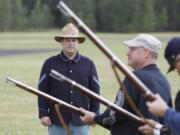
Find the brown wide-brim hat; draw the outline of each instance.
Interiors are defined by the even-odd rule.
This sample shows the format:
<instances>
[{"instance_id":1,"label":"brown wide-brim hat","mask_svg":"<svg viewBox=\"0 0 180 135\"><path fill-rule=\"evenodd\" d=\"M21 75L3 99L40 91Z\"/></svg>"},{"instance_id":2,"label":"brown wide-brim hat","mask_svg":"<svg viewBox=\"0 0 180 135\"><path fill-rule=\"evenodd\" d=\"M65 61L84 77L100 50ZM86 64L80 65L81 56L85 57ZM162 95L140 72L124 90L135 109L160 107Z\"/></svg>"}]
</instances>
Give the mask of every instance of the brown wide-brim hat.
<instances>
[{"instance_id":1,"label":"brown wide-brim hat","mask_svg":"<svg viewBox=\"0 0 180 135\"><path fill-rule=\"evenodd\" d=\"M67 24L62 30L62 32L60 36L55 36L55 40L58 42L62 42L60 41L63 40L65 38L77 38L79 42L79 43L83 43L85 41L85 37L83 37L79 36L79 31L75 25L71 23Z\"/></svg>"}]
</instances>

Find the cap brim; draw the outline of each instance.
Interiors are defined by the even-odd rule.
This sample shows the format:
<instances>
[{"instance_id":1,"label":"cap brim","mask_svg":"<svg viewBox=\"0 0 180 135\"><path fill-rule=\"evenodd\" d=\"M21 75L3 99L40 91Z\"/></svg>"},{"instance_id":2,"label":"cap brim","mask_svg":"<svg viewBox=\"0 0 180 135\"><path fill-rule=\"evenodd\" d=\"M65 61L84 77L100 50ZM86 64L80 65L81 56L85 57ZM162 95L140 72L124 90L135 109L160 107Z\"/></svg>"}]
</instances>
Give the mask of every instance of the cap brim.
<instances>
[{"instance_id":1,"label":"cap brim","mask_svg":"<svg viewBox=\"0 0 180 135\"><path fill-rule=\"evenodd\" d=\"M173 59L167 59L168 62L170 66L167 72L168 73L169 73L175 69L175 60Z\"/></svg>"},{"instance_id":2,"label":"cap brim","mask_svg":"<svg viewBox=\"0 0 180 135\"><path fill-rule=\"evenodd\" d=\"M55 38L54 38L57 42L61 42L62 39L67 38L77 38L79 42L79 43L83 43L84 42L86 38L84 37L67 37L55 36Z\"/></svg>"},{"instance_id":3,"label":"cap brim","mask_svg":"<svg viewBox=\"0 0 180 135\"><path fill-rule=\"evenodd\" d=\"M167 72L168 73L169 73L175 69L175 62L171 63L169 68Z\"/></svg>"},{"instance_id":4,"label":"cap brim","mask_svg":"<svg viewBox=\"0 0 180 135\"><path fill-rule=\"evenodd\" d=\"M139 47L139 45L133 41L131 40L127 40L129 41L125 41L123 42L126 46L131 47Z\"/></svg>"}]
</instances>

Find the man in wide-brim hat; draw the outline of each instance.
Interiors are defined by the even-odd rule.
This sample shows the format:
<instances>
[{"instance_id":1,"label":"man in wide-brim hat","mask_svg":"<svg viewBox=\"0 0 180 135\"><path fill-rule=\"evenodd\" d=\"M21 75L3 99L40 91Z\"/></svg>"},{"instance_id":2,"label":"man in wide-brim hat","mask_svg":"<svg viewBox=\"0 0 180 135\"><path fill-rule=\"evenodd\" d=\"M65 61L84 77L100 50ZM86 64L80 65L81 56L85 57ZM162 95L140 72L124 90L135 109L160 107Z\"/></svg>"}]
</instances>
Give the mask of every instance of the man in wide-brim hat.
<instances>
[{"instance_id":1,"label":"man in wide-brim hat","mask_svg":"<svg viewBox=\"0 0 180 135\"><path fill-rule=\"evenodd\" d=\"M96 93L99 94L99 83L96 68L92 60L86 57L79 54L78 50L78 46L85 41L85 37L79 36L79 31L75 25L70 23L63 28L60 36L56 36L54 39L62 45L62 50L60 54L51 57L46 60L43 65L40 76L38 88L39 90L44 92L75 106L84 108L93 112L97 114L99 111L99 103L95 100L88 97L82 93L67 85L63 83L61 83L54 79L49 76L51 69L53 69L73 80ZM59 122L58 118L54 109L54 105L43 98L39 96L38 101L39 113L39 117L41 122L43 126L48 126L49 135L67 135L67 133L63 127L62 123ZM90 127L80 120L80 116L66 109L61 107L60 110L62 116L67 126L69 126L72 135L88 135L89 128Z\"/></svg>"}]
</instances>

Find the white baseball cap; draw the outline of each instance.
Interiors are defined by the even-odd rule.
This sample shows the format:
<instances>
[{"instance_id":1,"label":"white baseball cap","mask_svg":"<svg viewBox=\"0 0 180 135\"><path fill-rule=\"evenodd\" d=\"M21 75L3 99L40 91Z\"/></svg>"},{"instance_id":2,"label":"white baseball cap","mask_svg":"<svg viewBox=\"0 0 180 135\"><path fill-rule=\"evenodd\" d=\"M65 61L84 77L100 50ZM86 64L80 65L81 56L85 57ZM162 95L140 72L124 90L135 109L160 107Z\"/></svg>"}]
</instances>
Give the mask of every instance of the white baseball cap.
<instances>
[{"instance_id":1,"label":"white baseball cap","mask_svg":"<svg viewBox=\"0 0 180 135\"><path fill-rule=\"evenodd\" d=\"M129 47L143 47L148 49L152 51L153 52L154 52L158 54L161 48L162 48L162 44L160 40L159 40L155 37L149 34L138 34L138 35L131 39L123 42L123 43Z\"/></svg>"}]
</instances>

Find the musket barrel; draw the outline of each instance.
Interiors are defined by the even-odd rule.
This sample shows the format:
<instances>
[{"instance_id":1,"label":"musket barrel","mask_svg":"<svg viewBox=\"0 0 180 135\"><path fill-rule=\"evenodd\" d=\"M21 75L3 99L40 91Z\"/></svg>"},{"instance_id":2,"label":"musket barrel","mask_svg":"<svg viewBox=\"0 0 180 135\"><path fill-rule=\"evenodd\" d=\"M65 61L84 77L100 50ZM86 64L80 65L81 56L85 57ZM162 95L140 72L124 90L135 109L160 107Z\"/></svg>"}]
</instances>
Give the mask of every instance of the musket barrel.
<instances>
[{"instance_id":1,"label":"musket barrel","mask_svg":"<svg viewBox=\"0 0 180 135\"><path fill-rule=\"evenodd\" d=\"M142 93L146 100L153 101L155 99L154 96L154 95L147 86L146 86L131 72L115 54L104 44L100 38L99 38L87 27L71 9L69 9L67 5L62 1L60 1L57 6L63 13L64 14L69 17L73 19L78 25L83 32L92 40L95 44L110 60L110 61L114 62L114 64L118 67L120 71L124 73L129 80L131 80L131 81L138 89Z\"/></svg>"},{"instance_id":2,"label":"musket barrel","mask_svg":"<svg viewBox=\"0 0 180 135\"><path fill-rule=\"evenodd\" d=\"M61 82L67 83L68 84L72 87L76 88L76 90L80 90L80 91L97 100L109 108L117 112L118 113L127 117L131 120L133 120L141 124L144 124L141 119L137 116L120 107L104 98L95 93L91 91L85 87L68 78L65 76L54 70L51 70L50 75L51 76Z\"/></svg>"},{"instance_id":3,"label":"musket barrel","mask_svg":"<svg viewBox=\"0 0 180 135\"><path fill-rule=\"evenodd\" d=\"M12 84L15 86L19 87L20 88L36 95L41 96L60 105L68 109L68 110L72 110L71 111L76 113L80 115L84 115L80 110L80 109L63 101L54 97L51 96L43 92L31 87L16 80L9 77L7 77L6 80L7 83Z\"/></svg>"}]
</instances>

